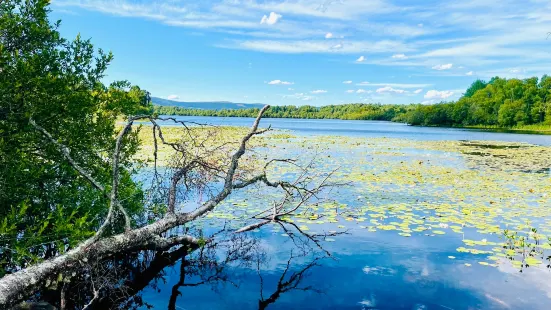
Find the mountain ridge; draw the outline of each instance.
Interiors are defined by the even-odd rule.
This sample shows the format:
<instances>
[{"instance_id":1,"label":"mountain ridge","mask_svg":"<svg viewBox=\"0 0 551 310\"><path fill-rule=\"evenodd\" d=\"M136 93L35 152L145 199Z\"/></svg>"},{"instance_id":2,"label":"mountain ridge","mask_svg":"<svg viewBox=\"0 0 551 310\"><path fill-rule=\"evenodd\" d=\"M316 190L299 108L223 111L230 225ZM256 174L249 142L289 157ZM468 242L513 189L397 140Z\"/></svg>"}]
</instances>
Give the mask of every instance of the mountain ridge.
<instances>
[{"instance_id":1,"label":"mountain ridge","mask_svg":"<svg viewBox=\"0 0 551 310\"><path fill-rule=\"evenodd\" d=\"M238 103L227 101L204 101L192 102L178 101L172 100L156 97L151 97L151 100L154 105L167 106L174 106L183 108L198 109L213 110L232 109L236 110L237 109L262 108L265 104L259 103Z\"/></svg>"}]
</instances>

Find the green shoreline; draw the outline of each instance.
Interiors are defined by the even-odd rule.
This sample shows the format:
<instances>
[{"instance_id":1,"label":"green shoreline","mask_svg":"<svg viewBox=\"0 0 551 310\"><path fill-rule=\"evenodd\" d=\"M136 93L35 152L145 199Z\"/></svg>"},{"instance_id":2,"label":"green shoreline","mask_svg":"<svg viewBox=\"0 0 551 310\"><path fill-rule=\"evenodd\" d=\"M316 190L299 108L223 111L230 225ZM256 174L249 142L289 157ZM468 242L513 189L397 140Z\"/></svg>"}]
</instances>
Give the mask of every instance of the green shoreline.
<instances>
[{"instance_id":1,"label":"green shoreline","mask_svg":"<svg viewBox=\"0 0 551 310\"><path fill-rule=\"evenodd\" d=\"M404 122L384 120L349 119L333 118L310 118L288 117L275 117L264 117L264 119L296 119L309 120L313 119L326 120L360 121L375 121L399 123L415 127L453 128L460 129L471 129L507 133L516 133L542 135L551 135L551 125L542 125L538 124L510 127L509 128L505 127L481 125L457 126L431 125L411 125ZM187 114L162 114L168 116L185 116L208 117L216 117L214 118L225 117L235 118L242 117L247 117L251 118L251 116L243 116L229 115L225 116L213 115L196 115L192 113Z\"/></svg>"}]
</instances>

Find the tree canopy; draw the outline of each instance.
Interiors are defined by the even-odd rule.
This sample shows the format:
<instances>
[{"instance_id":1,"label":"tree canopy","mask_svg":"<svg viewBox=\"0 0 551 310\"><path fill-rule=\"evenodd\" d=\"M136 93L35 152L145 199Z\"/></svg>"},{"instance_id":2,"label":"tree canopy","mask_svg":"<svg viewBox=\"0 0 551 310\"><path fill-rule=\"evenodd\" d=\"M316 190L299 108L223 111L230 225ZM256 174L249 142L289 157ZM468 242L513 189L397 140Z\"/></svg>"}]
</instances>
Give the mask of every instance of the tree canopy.
<instances>
[{"instance_id":1,"label":"tree canopy","mask_svg":"<svg viewBox=\"0 0 551 310\"><path fill-rule=\"evenodd\" d=\"M488 83L478 80L473 83L464 96L455 102L430 105L419 105L413 110L409 112L405 118L406 122L413 125L454 126L491 126L505 128L537 124L544 125L551 125L551 107L549 103L551 90L551 78L545 74L539 81L537 77L522 79L507 79L495 77Z\"/></svg>"},{"instance_id":2,"label":"tree canopy","mask_svg":"<svg viewBox=\"0 0 551 310\"><path fill-rule=\"evenodd\" d=\"M92 234L107 210L107 198L74 170L58 150L32 123L44 128L60 143L68 147L74 159L92 176L103 181L111 179L111 168L104 156L113 150L117 119L126 115L143 113L151 110L148 92L125 81L115 82L107 86L101 83L106 69L113 58L112 54L95 49L90 42L78 36L73 40L65 40L58 32L59 22L51 23L48 19L48 0L10 0L0 2L0 207L0 275L56 255ZM126 159L136 151L136 138L129 134L122 161L125 165L121 187L130 211L135 214L140 208L141 190L130 178L131 164Z\"/></svg>"},{"instance_id":3,"label":"tree canopy","mask_svg":"<svg viewBox=\"0 0 551 310\"><path fill-rule=\"evenodd\" d=\"M356 120L381 120L390 121L401 115L405 114L410 108L409 106L399 105L369 104L356 103L352 104L336 105L331 105L319 107L307 105L301 106L273 106L265 113L265 117L270 118L293 118L316 119L333 119ZM259 109L228 109L216 110L192 109L170 106L162 106L154 105L155 113L166 115L182 115L205 116L238 117L255 117L258 113Z\"/></svg>"}]
</instances>

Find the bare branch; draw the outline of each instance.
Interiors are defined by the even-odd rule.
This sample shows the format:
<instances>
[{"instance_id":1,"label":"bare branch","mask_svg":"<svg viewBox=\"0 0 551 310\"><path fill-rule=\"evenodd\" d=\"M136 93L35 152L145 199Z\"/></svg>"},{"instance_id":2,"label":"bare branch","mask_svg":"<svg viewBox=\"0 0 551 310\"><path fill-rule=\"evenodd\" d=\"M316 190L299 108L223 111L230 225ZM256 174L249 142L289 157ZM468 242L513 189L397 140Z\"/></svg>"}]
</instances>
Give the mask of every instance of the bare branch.
<instances>
[{"instance_id":1,"label":"bare branch","mask_svg":"<svg viewBox=\"0 0 551 310\"><path fill-rule=\"evenodd\" d=\"M233 180L241 158L245 152L247 143L253 136L265 131L258 131L258 127L263 114L270 106L266 104L260 111L253 124L252 128L246 136L242 138L240 145L237 151L232 155L231 160L230 167L228 168L224 183L223 189L213 198L208 201L200 207L190 213L186 214L187 221L193 220L203 215L212 209L228 196L231 194L233 187Z\"/></svg>"},{"instance_id":2,"label":"bare branch","mask_svg":"<svg viewBox=\"0 0 551 310\"><path fill-rule=\"evenodd\" d=\"M120 179L119 174L119 163L123 137L130 131L134 121L143 118L149 118L148 115L130 117L126 125L119 133L117 137L112 159L112 185L110 197L110 204L107 216L103 223L95 234L96 238L102 235L107 227L111 224L114 216L114 208L116 207L124 217L125 221L125 227L128 232L131 228L131 221L127 213L118 200L118 192Z\"/></svg>"}]
</instances>

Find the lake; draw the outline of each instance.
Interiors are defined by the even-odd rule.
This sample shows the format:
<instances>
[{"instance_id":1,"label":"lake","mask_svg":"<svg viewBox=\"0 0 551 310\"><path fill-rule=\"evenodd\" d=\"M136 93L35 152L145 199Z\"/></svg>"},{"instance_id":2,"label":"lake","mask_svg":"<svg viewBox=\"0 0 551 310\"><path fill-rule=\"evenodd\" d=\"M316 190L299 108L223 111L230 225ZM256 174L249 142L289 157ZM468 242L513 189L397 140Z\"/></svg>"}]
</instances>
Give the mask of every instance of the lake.
<instances>
[{"instance_id":1,"label":"lake","mask_svg":"<svg viewBox=\"0 0 551 310\"><path fill-rule=\"evenodd\" d=\"M523 145L522 143L551 147L551 136L492 132L462 129L414 127L392 122L282 119L263 119L260 126L286 130L289 136L276 137L258 151L271 158L300 156L306 161L313 156L322 157L316 171L331 171L338 168L335 178L351 184L328 193L320 203L309 206L307 214L298 214L289 220L308 233L337 232L333 236L325 237L320 249L315 243L307 254L299 256L293 236L303 238L300 234L293 235L277 225L267 226L249 234L264 252L262 264L228 266L226 281L212 281L208 284L180 288L181 293L175 304L177 309L258 309L260 299L266 299L278 289L278 281L298 274L302 279L295 289L283 290L266 309L551 309L551 278L546 259L549 249L547 239L551 234L551 206L548 148ZM265 205L270 193L261 188L236 193L199 224L208 232L215 231L228 221L243 222ZM156 308L167 308L173 287L180 279L180 263L164 269L164 279L141 291L143 300ZM218 125L251 126L253 118L175 117L184 121ZM193 273L185 279L191 283L201 282L201 277ZM273 173L283 179L290 171L282 169ZM504 229L517 235L504 238ZM470 143L465 141L488 141L488 143ZM315 261L316 265L299 273Z\"/></svg>"},{"instance_id":2,"label":"lake","mask_svg":"<svg viewBox=\"0 0 551 310\"><path fill-rule=\"evenodd\" d=\"M266 118L261 121L262 126L270 125L277 129L292 130L298 133L310 135L339 135L357 137L388 137L427 140L485 140L519 142L523 142L542 145L551 145L551 135L520 134L496 132L485 130L454 128L409 126L405 124L385 121L358 121L311 119L286 119ZM225 126L243 126L250 127L255 119L240 117L208 117L186 116L163 116L167 117L173 117L177 120ZM173 122L160 122L172 126Z\"/></svg>"}]
</instances>

